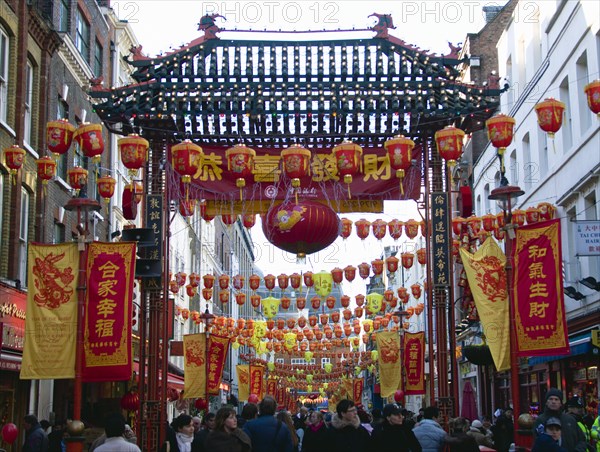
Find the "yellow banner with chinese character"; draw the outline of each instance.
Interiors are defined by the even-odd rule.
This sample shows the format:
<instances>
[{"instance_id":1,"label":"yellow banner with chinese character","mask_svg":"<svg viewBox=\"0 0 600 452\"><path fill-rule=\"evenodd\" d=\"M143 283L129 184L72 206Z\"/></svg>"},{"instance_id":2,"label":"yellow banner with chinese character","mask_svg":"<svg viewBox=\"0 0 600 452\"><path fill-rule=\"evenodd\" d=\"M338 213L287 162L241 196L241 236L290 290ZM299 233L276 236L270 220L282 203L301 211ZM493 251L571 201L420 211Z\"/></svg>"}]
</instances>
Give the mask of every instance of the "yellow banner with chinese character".
<instances>
[{"instance_id":1,"label":"yellow banner with chinese character","mask_svg":"<svg viewBox=\"0 0 600 452\"><path fill-rule=\"evenodd\" d=\"M79 271L79 256L77 244L73 243L54 245L44 245L30 243L28 247L28 289L26 310L25 339L20 376L21 379L63 379L75 377L75 366L77 327L77 279Z\"/></svg>"},{"instance_id":2,"label":"yellow banner with chinese character","mask_svg":"<svg viewBox=\"0 0 600 452\"><path fill-rule=\"evenodd\" d=\"M506 258L503 252L492 238L488 238L474 254L462 248L460 250L462 261L481 322L483 327L483 331L497 370L501 372L510 368L510 346L509 311L507 289L507 278L505 268Z\"/></svg>"},{"instance_id":3,"label":"yellow banner with chinese character","mask_svg":"<svg viewBox=\"0 0 600 452\"><path fill-rule=\"evenodd\" d=\"M249 396L249 365L236 365L236 369L238 384L238 399L241 401L247 401Z\"/></svg>"},{"instance_id":4,"label":"yellow banner with chinese character","mask_svg":"<svg viewBox=\"0 0 600 452\"><path fill-rule=\"evenodd\" d=\"M184 351L184 394L185 398L202 398L206 397L206 352L207 345L206 336L203 332L198 334L183 335Z\"/></svg>"},{"instance_id":5,"label":"yellow banner with chinese character","mask_svg":"<svg viewBox=\"0 0 600 452\"><path fill-rule=\"evenodd\" d=\"M380 381L380 394L382 398L388 397L394 393L400 385L401 379L400 339L397 332L391 331L389 332L378 332L376 336L376 340L379 357L378 361Z\"/></svg>"}]
</instances>

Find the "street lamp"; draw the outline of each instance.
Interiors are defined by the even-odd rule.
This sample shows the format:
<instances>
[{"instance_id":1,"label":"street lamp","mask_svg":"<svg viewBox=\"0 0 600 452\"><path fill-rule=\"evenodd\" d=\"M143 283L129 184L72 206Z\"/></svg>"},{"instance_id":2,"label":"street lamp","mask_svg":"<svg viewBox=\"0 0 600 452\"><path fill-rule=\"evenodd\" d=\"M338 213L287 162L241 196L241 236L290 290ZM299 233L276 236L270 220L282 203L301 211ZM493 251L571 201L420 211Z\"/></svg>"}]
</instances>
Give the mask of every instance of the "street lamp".
<instances>
[{"instance_id":1,"label":"street lamp","mask_svg":"<svg viewBox=\"0 0 600 452\"><path fill-rule=\"evenodd\" d=\"M512 223L512 209L514 201L525 192L519 187L509 185L504 173L505 173L502 154L497 153L500 160L501 178L500 186L492 190L488 199L500 202L503 213L506 233L505 249L506 259L505 269L507 277L507 288L509 307L510 351L510 361L511 369L510 373L511 389L511 395L513 406L513 418L515 437L515 447L522 443L518 429L519 427L517 421L521 413L520 406L520 387L517 348L516 328L514 328L515 322L515 310L513 304L513 290L512 286L513 276L513 262L512 253L513 241L515 238L515 230L516 225Z\"/></svg>"}]
</instances>

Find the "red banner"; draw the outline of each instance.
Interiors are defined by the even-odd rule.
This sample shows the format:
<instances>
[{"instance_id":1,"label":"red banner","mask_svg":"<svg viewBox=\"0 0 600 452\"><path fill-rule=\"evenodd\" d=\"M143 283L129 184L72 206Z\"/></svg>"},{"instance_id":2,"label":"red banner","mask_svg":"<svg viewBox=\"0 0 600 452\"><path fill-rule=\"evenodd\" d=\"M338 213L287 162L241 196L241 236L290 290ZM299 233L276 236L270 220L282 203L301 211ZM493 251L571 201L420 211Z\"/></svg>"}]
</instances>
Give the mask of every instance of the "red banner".
<instances>
[{"instance_id":1,"label":"red banner","mask_svg":"<svg viewBox=\"0 0 600 452\"><path fill-rule=\"evenodd\" d=\"M277 380L275 379L268 379L266 385L266 394L269 395L273 396L275 399L277 395Z\"/></svg>"},{"instance_id":2,"label":"red banner","mask_svg":"<svg viewBox=\"0 0 600 452\"><path fill-rule=\"evenodd\" d=\"M361 403L362 399L364 384L364 380L362 379L355 379L354 378L352 387L353 389L353 395L352 393L354 403L356 404Z\"/></svg>"},{"instance_id":3,"label":"red banner","mask_svg":"<svg viewBox=\"0 0 600 452\"><path fill-rule=\"evenodd\" d=\"M404 332L404 364L406 371L406 380L404 389L405 395L420 395L425 394L424 361L425 354L424 351L425 345L424 332L412 333Z\"/></svg>"},{"instance_id":4,"label":"red banner","mask_svg":"<svg viewBox=\"0 0 600 452\"><path fill-rule=\"evenodd\" d=\"M263 390L264 370L264 366L251 364L249 369L250 375L250 383L249 390L250 394L257 395L261 400L263 397Z\"/></svg>"},{"instance_id":5,"label":"red banner","mask_svg":"<svg viewBox=\"0 0 600 452\"><path fill-rule=\"evenodd\" d=\"M350 191L354 200L389 199L418 199L420 195L421 169L416 165L406 171L402 183L404 189L402 194L396 173L390 166L386 151L382 146L370 148L366 146L360 159L360 173L354 176L350 185ZM239 199L240 190L237 184L239 175L228 169L228 163L225 153L225 147L203 145L204 157L201 165L192 179L191 195L198 199ZM280 148L261 148L254 159L252 175L246 183L246 187L242 189L244 201L256 201L264 199L284 199L289 196L289 184L285 183L281 165ZM309 175L301 178L299 194L303 199L338 199L340 190L347 191L343 178L338 175L336 160L330 149L308 149L312 152ZM412 152L412 159L420 161L421 148L417 145Z\"/></svg>"},{"instance_id":6,"label":"red banner","mask_svg":"<svg viewBox=\"0 0 600 452\"><path fill-rule=\"evenodd\" d=\"M224 366L228 350L230 338L213 334L212 334L209 336L208 353L207 389L208 395L218 395L220 390L220 385Z\"/></svg>"},{"instance_id":7,"label":"red banner","mask_svg":"<svg viewBox=\"0 0 600 452\"><path fill-rule=\"evenodd\" d=\"M277 387L276 392L276 396L275 396L277 403L277 405L281 407L285 406L286 401L285 399L286 395L286 391L284 387L278 386Z\"/></svg>"},{"instance_id":8,"label":"red banner","mask_svg":"<svg viewBox=\"0 0 600 452\"><path fill-rule=\"evenodd\" d=\"M520 227L516 231L516 238L514 242L512 255L514 262L513 285L513 306L515 317L518 356L534 356L565 355L570 353L565 315L563 287L560 220L557 219Z\"/></svg>"},{"instance_id":9,"label":"red banner","mask_svg":"<svg viewBox=\"0 0 600 452\"><path fill-rule=\"evenodd\" d=\"M128 380L132 374L131 318L136 248L136 244L132 242L108 243L93 242L88 246L87 269L87 286L85 308L84 331L83 382Z\"/></svg>"}]
</instances>

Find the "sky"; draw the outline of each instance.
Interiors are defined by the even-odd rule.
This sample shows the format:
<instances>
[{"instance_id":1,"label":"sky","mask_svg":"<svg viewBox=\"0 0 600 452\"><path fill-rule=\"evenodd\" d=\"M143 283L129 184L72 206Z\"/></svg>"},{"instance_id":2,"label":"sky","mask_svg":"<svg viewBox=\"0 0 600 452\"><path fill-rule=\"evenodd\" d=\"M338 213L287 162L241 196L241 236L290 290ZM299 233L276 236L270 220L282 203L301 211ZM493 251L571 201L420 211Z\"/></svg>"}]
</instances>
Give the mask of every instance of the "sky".
<instances>
[{"instance_id":1,"label":"sky","mask_svg":"<svg viewBox=\"0 0 600 452\"><path fill-rule=\"evenodd\" d=\"M174 50L201 36L202 32L196 28L200 18L206 13L219 13L227 19L217 19L218 26L231 30L266 30L270 31L323 30L345 30L370 28L377 20L368 16L373 13L391 14L396 28L389 33L424 50L440 54L449 53L448 41L456 44L462 42L467 33L480 31L484 24L482 8L487 5L503 5L505 1L494 2L488 1L290 1L266 0L262 1L124 0L110 2L118 17L129 22L146 55L154 56ZM368 262L382 255L384 247L402 245L387 236L380 242L371 236L364 241L357 238L353 227L353 234L345 241L340 238L329 248L309 256L305 264L296 264L295 256L271 246L262 233L259 219L251 231L257 265L265 272L274 274L325 270ZM386 202L383 214L354 214L342 215L354 221L364 217L371 222L378 218L388 221L394 218L405 221L411 218L421 220L415 202L411 201ZM329 39L349 37L366 38L373 36L373 31L337 33L278 35L281 39L313 39L323 36ZM222 39L247 39L273 38L273 34L233 32L219 33ZM358 276L350 287L345 282L344 293L360 293L364 291L364 283Z\"/></svg>"}]
</instances>

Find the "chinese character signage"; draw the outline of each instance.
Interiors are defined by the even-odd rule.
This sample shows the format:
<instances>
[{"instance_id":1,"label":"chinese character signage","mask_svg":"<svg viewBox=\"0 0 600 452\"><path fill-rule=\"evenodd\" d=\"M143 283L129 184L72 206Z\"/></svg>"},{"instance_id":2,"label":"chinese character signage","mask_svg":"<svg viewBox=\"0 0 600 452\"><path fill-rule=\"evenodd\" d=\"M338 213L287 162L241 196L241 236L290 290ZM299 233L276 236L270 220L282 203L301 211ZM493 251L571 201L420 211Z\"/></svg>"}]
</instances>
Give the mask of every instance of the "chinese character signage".
<instances>
[{"instance_id":1,"label":"chinese character signage","mask_svg":"<svg viewBox=\"0 0 600 452\"><path fill-rule=\"evenodd\" d=\"M404 364L406 377L404 389L406 395L421 395L425 394L425 378L424 361L425 355L424 351L425 343L424 332L412 333L404 332Z\"/></svg>"},{"instance_id":2,"label":"chinese character signage","mask_svg":"<svg viewBox=\"0 0 600 452\"><path fill-rule=\"evenodd\" d=\"M364 380L362 379L353 379L352 382L352 399L355 403L356 404L362 403L362 399L364 386Z\"/></svg>"},{"instance_id":3,"label":"chinese character signage","mask_svg":"<svg viewBox=\"0 0 600 452\"><path fill-rule=\"evenodd\" d=\"M518 228L513 250L514 266L513 289L513 299L515 314L515 324L517 336L517 352L519 356L534 356L565 355L570 353L564 306L560 219L555 219Z\"/></svg>"},{"instance_id":4,"label":"chinese character signage","mask_svg":"<svg viewBox=\"0 0 600 452\"><path fill-rule=\"evenodd\" d=\"M595 221L577 221L573 223L574 233L574 241L576 249L576 256L600 256L600 221L593 220Z\"/></svg>"},{"instance_id":5,"label":"chinese character signage","mask_svg":"<svg viewBox=\"0 0 600 452\"><path fill-rule=\"evenodd\" d=\"M184 356L184 392L185 398L197 398L206 396L206 334L202 333L196 334L183 335Z\"/></svg>"},{"instance_id":6,"label":"chinese character signage","mask_svg":"<svg viewBox=\"0 0 600 452\"><path fill-rule=\"evenodd\" d=\"M145 195L146 203L145 220L146 227L152 229L154 233L154 246L144 247L144 255L146 259L153 259L158 260L162 259L163 224L162 222L163 210L163 195L151 195Z\"/></svg>"},{"instance_id":7,"label":"chinese character signage","mask_svg":"<svg viewBox=\"0 0 600 452\"><path fill-rule=\"evenodd\" d=\"M218 395L220 390L220 386L222 374L228 350L230 338L213 334L212 334L209 336L208 355L208 366L207 377L208 395Z\"/></svg>"},{"instance_id":8,"label":"chinese character signage","mask_svg":"<svg viewBox=\"0 0 600 452\"><path fill-rule=\"evenodd\" d=\"M267 381L266 388L266 394L271 396L275 398L277 397L277 379L271 378L270 377Z\"/></svg>"},{"instance_id":9,"label":"chinese character signage","mask_svg":"<svg viewBox=\"0 0 600 452\"><path fill-rule=\"evenodd\" d=\"M262 365L258 365L250 364L249 369L249 390L250 394L256 395L259 399L263 399L263 388L264 372L264 368Z\"/></svg>"},{"instance_id":10,"label":"chinese character signage","mask_svg":"<svg viewBox=\"0 0 600 452\"><path fill-rule=\"evenodd\" d=\"M88 246L87 269L87 284L84 323L83 382L128 380L132 373L131 327L136 244L132 242L109 243L93 242Z\"/></svg>"},{"instance_id":11,"label":"chinese character signage","mask_svg":"<svg viewBox=\"0 0 600 452\"><path fill-rule=\"evenodd\" d=\"M79 255L76 243L53 245L46 245L30 243L28 247L28 287L25 326L25 341L20 375L20 379L59 379L75 377L75 366L77 327L77 287L79 268Z\"/></svg>"},{"instance_id":12,"label":"chinese character signage","mask_svg":"<svg viewBox=\"0 0 600 452\"><path fill-rule=\"evenodd\" d=\"M432 233L431 237L433 261L433 285L447 287L450 283L450 236L449 229L448 194L441 192L435 192L431 194L431 203Z\"/></svg>"}]
</instances>

